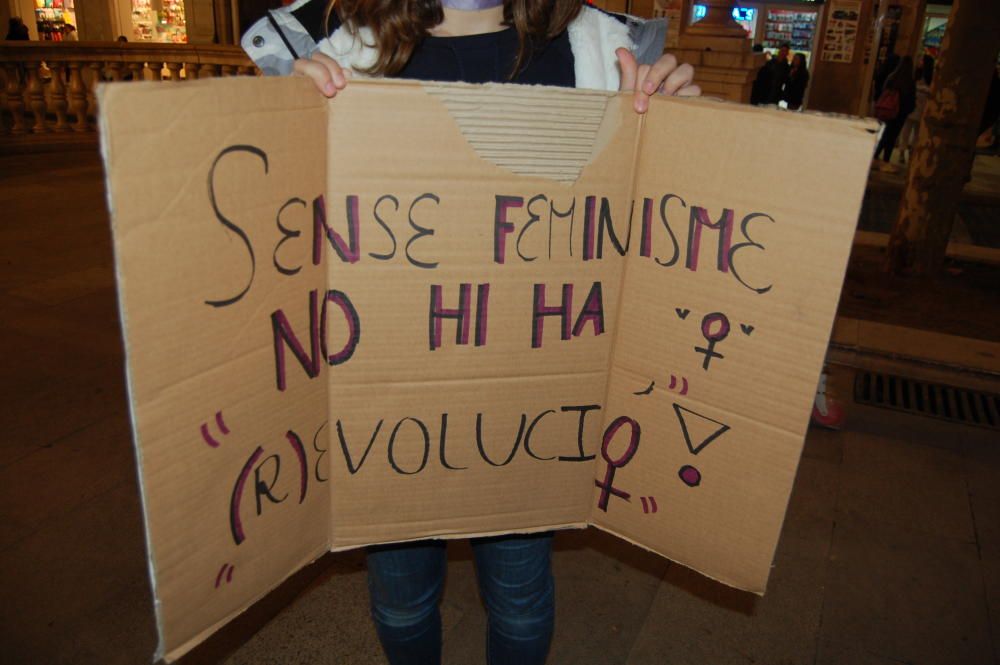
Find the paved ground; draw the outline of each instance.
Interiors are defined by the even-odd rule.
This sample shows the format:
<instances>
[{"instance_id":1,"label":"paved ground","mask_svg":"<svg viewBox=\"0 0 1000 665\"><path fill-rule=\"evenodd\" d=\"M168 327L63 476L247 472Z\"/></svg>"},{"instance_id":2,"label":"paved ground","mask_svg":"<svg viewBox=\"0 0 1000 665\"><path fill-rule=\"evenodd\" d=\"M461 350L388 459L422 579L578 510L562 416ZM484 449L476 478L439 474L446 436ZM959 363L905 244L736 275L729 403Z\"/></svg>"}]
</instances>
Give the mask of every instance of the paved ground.
<instances>
[{"instance_id":1,"label":"paved ground","mask_svg":"<svg viewBox=\"0 0 1000 665\"><path fill-rule=\"evenodd\" d=\"M810 431L767 594L762 600L730 589L594 530L560 534L555 562L558 587L558 629L550 663L841 665L1000 665L1000 444L997 433L853 405L844 432ZM125 397L109 240L98 162L89 151L59 155L0 156L0 304L0 343L5 348L0 427L0 640L4 663L128 664L149 662L155 635ZM363 563L357 552L326 556L193 654L187 662L268 663L382 663L366 611ZM456 543L443 609L447 663L482 663L484 617L475 594L468 549ZM834 383L845 397L852 370L838 368ZM962 344L948 337L934 344Z\"/></svg>"},{"instance_id":2,"label":"paved ground","mask_svg":"<svg viewBox=\"0 0 1000 665\"><path fill-rule=\"evenodd\" d=\"M1000 204L1000 157L996 154L986 154L980 151L975 158L971 179L963 191L963 198L967 201L996 205ZM870 176L869 187L871 191L881 193L894 190L899 191L904 187L907 174L907 167L899 162L899 155L897 150L892 169L888 171L874 170Z\"/></svg>"},{"instance_id":3,"label":"paved ground","mask_svg":"<svg viewBox=\"0 0 1000 665\"><path fill-rule=\"evenodd\" d=\"M953 231L953 240L964 243L995 248L1000 248L1000 201L966 201L960 204ZM865 198L864 206L859 223L859 229L889 234L896 219L900 200L901 190L870 190ZM992 158L1000 161L998 157Z\"/></svg>"},{"instance_id":4,"label":"paved ground","mask_svg":"<svg viewBox=\"0 0 1000 665\"><path fill-rule=\"evenodd\" d=\"M1000 154L979 154L975 158L971 180L963 190L963 195L953 227L951 242L1000 249ZM907 166L899 162L898 150L891 171L881 171L874 168L870 175L869 183L858 225L859 230L889 234L895 221L902 191L905 186Z\"/></svg>"},{"instance_id":5,"label":"paved ground","mask_svg":"<svg viewBox=\"0 0 1000 665\"><path fill-rule=\"evenodd\" d=\"M885 248L856 243L853 248L841 296L838 315L1000 343L1000 249L991 251L996 263L983 263L958 259L948 259L943 273L933 279L899 278L888 275L884 271ZM995 222L1000 229L1000 207Z\"/></svg>"}]
</instances>

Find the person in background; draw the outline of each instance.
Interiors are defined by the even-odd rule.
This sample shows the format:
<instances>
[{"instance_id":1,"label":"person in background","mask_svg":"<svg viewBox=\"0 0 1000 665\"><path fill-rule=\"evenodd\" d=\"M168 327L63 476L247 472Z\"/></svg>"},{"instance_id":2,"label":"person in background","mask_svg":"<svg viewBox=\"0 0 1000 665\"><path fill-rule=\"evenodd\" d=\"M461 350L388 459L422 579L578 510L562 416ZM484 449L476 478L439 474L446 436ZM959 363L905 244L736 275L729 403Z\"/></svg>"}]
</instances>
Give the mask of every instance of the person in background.
<instances>
[{"instance_id":1,"label":"person in background","mask_svg":"<svg viewBox=\"0 0 1000 665\"><path fill-rule=\"evenodd\" d=\"M751 104L758 105L776 104L781 100L782 91L790 70L788 62L788 55L791 45L785 42L774 55L770 57L760 69L754 82L751 93Z\"/></svg>"},{"instance_id":2,"label":"person in background","mask_svg":"<svg viewBox=\"0 0 1000 665\"><path fill-rule=\"evenodd\" d=\"M884 163L880 168L888 170L892 152L906 120L916 107L916 86L913 73L914 69L912 57L906 56L901 58L898 65L885 81L882 92L883 96L893 90L898 96L898 111L893 118L885 120L885 128L876 150L875 156L877 160L880 156Z\"/></svg>"},{"instance_id":3,"label":"person in background","mask_svg":"<svg viewBox=\"0 0 1000 665\"><path fill-rule=\"evenodd\" d=\"M811 424L827 429L838 430L842 428L846 418L846 413L843 403L831 394L829 387L829 373L826 366L824 365L815 397L810 420Z\"/></svg>"},{"instance_id":4,"label":"person in background","mask_svg":"<svg viewBox=\"0 0 1000 665\"><path fill-rule=\"evenodd\" d=\"M899 64L900 58L895 52L891 52L887 56L885 61L879 66L874 75L873 96L873 100L878 100L883 92L884 85L887 79Z\"/></svg>"},{"instance_id":5,"label":"person in background","mask_svg":"<svg viewBox=\"0 0 1000 665\"><path fill-rule=\"evenodd\" d=\"M63 39L66 41L78 41L78 37L76 29L74 25L68 24L65 27Z\"/></svg>"},{"instance_id":6,"label":"person in background","mask_svg":"<svg viewBox=\"0 0 1000 665\"><path fill-rule=\"evenodd\" d=\"M788 61L788 57L790 50L790 43L783 43L775 56L771 58L765 66L769 68L769 85L766 99L764 103L769 104L777 104L781 99L783 88L788 79L791 67Z\"/></svg>"},{"instance_id":7,"label":"person in background","mask_svg":"<svg viewBox=\"0 0 1000 665\"><path fill-rule=\"evenodd\" d=\"M766 103L767 95L770 89L770 72L768 68L768 62L766 61L758 71L751 90L750 104L755 105L761 105ZM763 53L763 45L757 44L753 46L753 53Z\"/></svg>"},{"instance_id":8,"label":"person in background","mask_svg":"<svg viewBox=\"0 0 1000 665\"><path fill-rule=\"evenodd\" d=\"M979 137L977 141L977 148L996 151L997 138L996 129L1000 121L1000 75L995 67L993 74L983 114L979 128Z\"/></svg>"},{"instance_id":9,"label":"person in background","mask_svg":"<svg viewBox=\"0 0 1000 665\"><path fill-rule=\"evenodd\" d=\"M800 53L796 53L793 57L787 80L782 91L781 97L781 101L785 101L789 110L798 110L802 105L808 84L809 79L809 75L804 54Z\"/></svg>"},{"instance_id":10,"label":"person in background","mask_svg":"<svg viewBox=\"0 0 1000 665\"><path fill-rule=\"evenodd\" d=\"M908 162L916 143L919 126L927 101L933 74L935 61L933 57L928 54L923 54L921 64L915 72L916 86L916 103L914 112L906 120L901 135L900 146L901 160L904 164Z\"/></svg>"},{"instance_id":11,"label":"person in background","mask_svg":"<svg viewBox=\"0 0 1000 665\"><path fill-rule=\"evenodd\" d=\"M5 39L9 41L25 41L30 40L30 35L28 27L26 26L21 17L13 17L9 19L9 29Z\"/></svg>"},{"instance_id":12,"label":"person in background","mask_svg":"<svg viewBox=\"0 0 1000 665\"><path fill-rule=\"evenodd\" d=\"M28 28L20 17L13 17L9 19L9 29L5 39L9 41L26 41L30 40L30 34ZM19 84L26 80L26 71L24 63L16 63L15 68L15 77Z\"/></svg>"}]
</instances>

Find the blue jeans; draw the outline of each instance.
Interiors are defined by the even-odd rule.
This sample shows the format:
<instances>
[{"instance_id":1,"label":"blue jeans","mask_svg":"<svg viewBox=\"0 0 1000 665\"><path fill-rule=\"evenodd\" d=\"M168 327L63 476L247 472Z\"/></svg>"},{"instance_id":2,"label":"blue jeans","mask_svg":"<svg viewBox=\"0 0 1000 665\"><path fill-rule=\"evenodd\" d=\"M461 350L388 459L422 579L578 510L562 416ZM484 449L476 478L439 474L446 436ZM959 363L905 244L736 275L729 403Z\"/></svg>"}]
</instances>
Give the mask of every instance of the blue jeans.
<instances>
[{"instance_id":1,"label":"blue jeans","mask_svg":"<svg viewBox=\"0 0 1000 665\"><path fill-rule=\"evenodd\" d=\"M487 665L541 665L545 661L551 641L554 622L554 583L551 570L552 533L472 539L480 591L488 616ZM441 620L438 606L444 584L446 564L445 541L422 542L369 548L367 559L372 614L380 640L391 665L438 665L441 660Z\"/></svg>"}]
</instances>

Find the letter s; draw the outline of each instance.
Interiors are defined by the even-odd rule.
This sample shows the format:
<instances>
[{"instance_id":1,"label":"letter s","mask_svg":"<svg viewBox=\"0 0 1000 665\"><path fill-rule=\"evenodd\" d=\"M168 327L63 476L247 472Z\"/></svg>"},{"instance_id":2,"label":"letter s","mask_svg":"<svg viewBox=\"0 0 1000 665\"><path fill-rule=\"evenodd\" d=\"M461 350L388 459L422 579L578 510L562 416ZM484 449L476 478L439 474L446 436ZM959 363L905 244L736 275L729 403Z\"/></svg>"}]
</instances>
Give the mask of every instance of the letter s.
<instances>
[{"instance_id":1,"label":"letter s","mask_svg":"<svg viewBox=\"0 0 1000 665\"><path fill-rule=\"evenodd\" d=\"M250 289L255 275L255 257L251 241L245 231L223 215L219 209L216 198L214 177L216 168L223 157L233 152L247 152L257 156L263 161L265 174L268 174L268 159L266 153L256 146L244 145L233 145L224 149L218 154L213 162L208 175L208 181L209 199L217 220L224 226L232 231L240 238L247 249L250 260L250 275L246 285L243 290L234 296L218 300L206 300L205 304L215 307L224 307L235 303L245 296Z\"/></svg>"}]
</instances>

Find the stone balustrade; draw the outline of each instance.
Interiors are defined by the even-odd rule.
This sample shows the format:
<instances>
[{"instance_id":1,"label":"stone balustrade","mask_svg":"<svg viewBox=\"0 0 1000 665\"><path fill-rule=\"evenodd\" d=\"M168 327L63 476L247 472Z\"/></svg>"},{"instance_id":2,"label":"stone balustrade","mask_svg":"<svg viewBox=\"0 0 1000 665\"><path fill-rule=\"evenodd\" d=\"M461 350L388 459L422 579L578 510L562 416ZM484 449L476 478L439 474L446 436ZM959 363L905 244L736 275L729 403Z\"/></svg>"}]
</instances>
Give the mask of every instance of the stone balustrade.
<instances>
[{"instance_id":1,"label":"stone balustrade","mask_svg":"<svg viewBox=\"0 0 1000 665\"><path fill-rule=\"evenodd\" d=\"M96 132L96 99L94 94L97 83L105 81L179 81L222 76L255 75L259 72L243 51L236 46L135 43L79 42L6 42L0 46L0 125L0 137L30 133L39 134L76 132Z\"/></svg>"}]
</instances>

